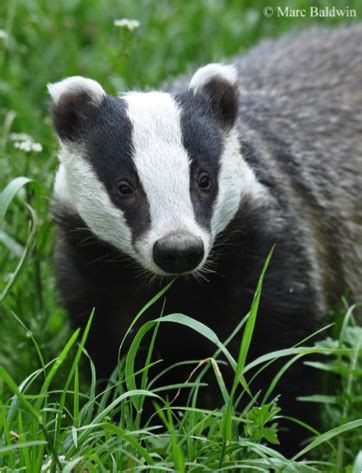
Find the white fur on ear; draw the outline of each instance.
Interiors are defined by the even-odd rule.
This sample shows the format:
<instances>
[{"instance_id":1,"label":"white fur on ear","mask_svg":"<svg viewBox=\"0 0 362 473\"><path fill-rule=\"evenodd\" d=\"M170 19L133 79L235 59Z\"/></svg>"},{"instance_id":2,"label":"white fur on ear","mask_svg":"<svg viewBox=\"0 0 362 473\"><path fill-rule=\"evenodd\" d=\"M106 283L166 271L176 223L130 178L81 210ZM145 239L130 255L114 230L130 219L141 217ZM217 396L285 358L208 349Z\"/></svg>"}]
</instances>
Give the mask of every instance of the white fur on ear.
<instances>
[{"instance_id":1,"label":"white fur on ear","mask_svg":"<svg viewBox=\"0 0 362 473\"><path fill-rule=\"evenodd\" d=\"M95 105L100 104L106 94L104 90L99 83L91 79L78 76L73 76L52 84L48 84L48 90L54 104L57 105L63 95L70 94L75 94L83 92L86 92L92 100Z\"/></svg>"},{"instance_id":2,"label":"white fur on ear","mask_svg":"<svg viewBox=\"0 0 362 473\"><path fill-rule=\"evenodd\" d=\"M195 92L196 92L205 85L212 79L222 79L233 85L237 82L237 71L235 66L231 65L225 65L218 63L212 63L198 69L193 76L190 82L189 88Z\"/></svg>"}]
</instances>

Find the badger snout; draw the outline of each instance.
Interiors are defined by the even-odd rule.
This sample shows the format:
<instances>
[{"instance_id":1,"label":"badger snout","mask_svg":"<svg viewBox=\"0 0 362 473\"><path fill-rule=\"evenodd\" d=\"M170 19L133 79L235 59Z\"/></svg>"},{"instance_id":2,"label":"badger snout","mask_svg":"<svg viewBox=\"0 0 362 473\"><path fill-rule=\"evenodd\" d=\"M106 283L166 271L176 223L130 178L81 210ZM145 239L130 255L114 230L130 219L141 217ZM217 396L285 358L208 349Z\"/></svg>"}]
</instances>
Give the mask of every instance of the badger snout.
<instances>
[{"instance_id":1,"label":"badger snout","mask_svg":"<svg viewBox=\"0 0 362 473\"><path fill-rule=\"evenodd\" d=\"M157 240L153 247L153 257L154 261L159 267L159 268L168 273L185 273L194 270L202 260L204 256L204 246L201 238L186 232L173 232Z\"/></svg>"}]
</instances>

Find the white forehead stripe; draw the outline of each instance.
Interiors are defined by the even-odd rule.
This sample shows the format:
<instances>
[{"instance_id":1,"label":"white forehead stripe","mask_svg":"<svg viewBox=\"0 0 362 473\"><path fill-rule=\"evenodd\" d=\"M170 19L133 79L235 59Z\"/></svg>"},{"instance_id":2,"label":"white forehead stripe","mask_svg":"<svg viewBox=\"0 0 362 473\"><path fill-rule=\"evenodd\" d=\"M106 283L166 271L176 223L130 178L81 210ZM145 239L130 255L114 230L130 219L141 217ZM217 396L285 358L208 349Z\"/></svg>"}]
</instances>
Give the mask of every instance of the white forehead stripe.
<instances>
[{"instance_id":1,"label":"white forehead stripe","mask_svg":"<svg viewBox=\"0 0 362 473\"><path fill-rule=\"evenodd\" d=\"M127 114L133 125L133 139L136 149L148 147L156 141L162 141L171 144L182 145L182 137L180 117L180 111L176 102L170 94L156 91L146 93L136 92L127 94L123 97L127 104Z\"/></svg>"},{"instance_id":2,"label":"white forehead stripe","mask_svg":"<svg viewBox=\"0 0 362 473\"><path fill-rule=\"evenodd\" d=\"M148 232L136 243L136 247L143 260L148 262L149 268L156 272L160 272L153 262L152 253L153 244L158 239L174 231L187 231L201 238L206 249L209 245L209 235L197 224L190 194L190 160L187 152L182 143L182 135L180 111L176 102L170 94L159 92L131 93L124 97L127 103L127 114L133 125L132 141L133 145L133 157L140 180L147 196L150 208L151 226Z\"/></svg>"},{"instance_id":3,"label":"white forehead stripe","mask_svg":"<svg viewBox=\"0 0 362 473\"><path fill-rule=\"evenodd\" d=\"M190 180L189 157L182 143L182 136L180 114L176 101L168 94L160 92L152 92L148 93L133 93L126 96L127 108L127 114L133 125L132 141L133 145L133 156L138 174L150 204L151 220L155 226L163 222L169 226L181 227L183 219L194 220L194 212L190 194Z\"/></svg>"}]
</instances>

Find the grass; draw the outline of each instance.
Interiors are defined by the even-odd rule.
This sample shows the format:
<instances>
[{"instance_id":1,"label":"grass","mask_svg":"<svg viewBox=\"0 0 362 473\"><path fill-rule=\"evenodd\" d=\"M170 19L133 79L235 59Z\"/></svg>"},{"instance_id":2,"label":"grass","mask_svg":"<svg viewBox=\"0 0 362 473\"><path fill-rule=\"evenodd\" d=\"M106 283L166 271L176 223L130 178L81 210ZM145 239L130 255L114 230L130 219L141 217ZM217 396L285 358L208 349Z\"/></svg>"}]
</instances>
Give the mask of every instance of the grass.
<instances>
[{"instance_id":1,"label":"grass","mask_svg":"<svg viewBox=\"0 0 362 473\"><path fill-rule=\"evenodd\" d=\"M96 375L84 348L86 333L71 332L66 317L57 300L52 269L53 227L47 214L56 162L56 144L50 125L46 84L76 73L96 79L111 93L132 88L156 87L169 78L186 72L197 65L229 57L248 48L261 38L308 26L336 24L339 19L267 18L261 14L266 2L239 0L206 0L195 2L114 0L49 2L45 0L4 0L0 11L0 68L0 296L0 472L79 471L230 471L341 472L356 473L362 471L362 329L355 324L352 308L343 307L336 315L332 336L315 346L311 339L283 353L272 353L257 361L260 369L276 357L284 355L286 365L296 358L317 351L324 354L314 366L325 379L325 390L306 400L306 409L318 403L323 405L323 433L311 434L311 441L294 460L284 459L275 450L279 420L283 414L278 408L277 378L270 390L239 413L236 389L241 379L244 389L253 391L246 356L257 314L257 292L249 317L242 320L233 335L241 339L240 356L235 361L227 350L227 342L196 321L179 314L171 314L141 328L134 337L128 357L119 365L103 394L96 391ZM180 406L162 399L162 391L155 389L148 375L153 353L142 372L135 376L133 367L140 340L147 330L153 332L160 323L183 323L215 343L215 356L199 366L184 388L190 390L188 406ZM195 402L207 370L213 370L225 404L216 411L197 410ZM159 428L142 423L140 411L146 397L150 397L157 407ZM230 364L236 372L234 387L229 392L224 385L219 366L221 362ZM140 27L132 32L113 26L113 20L124 17L140 20ZM82 378L80 364L84 360L91 365L93 375L89 384ZM288 1L289 7L306 8L306 1ZM348 7L359 9L359 1L352 0ZM336 0L333 6L344 8L344 2ZM318 6L333 4L319 0ZM13 134L26 133L27 137Z\"/></svg>"}]
</instances>

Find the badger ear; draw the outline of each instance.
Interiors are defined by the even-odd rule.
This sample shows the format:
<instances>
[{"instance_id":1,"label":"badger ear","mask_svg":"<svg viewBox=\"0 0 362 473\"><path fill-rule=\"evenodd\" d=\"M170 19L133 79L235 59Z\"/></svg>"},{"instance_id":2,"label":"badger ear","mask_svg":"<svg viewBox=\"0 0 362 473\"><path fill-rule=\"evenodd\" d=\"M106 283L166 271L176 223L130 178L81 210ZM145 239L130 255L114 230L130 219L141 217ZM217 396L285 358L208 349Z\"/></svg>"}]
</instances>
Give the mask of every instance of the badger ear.
<instances>
[{"instance_id":1,"label":"badger ear","mask_svg":"<svg viewBox=\"0 0 362 473\"><path fill-rule=\"evenodd\" d=\"M209 64L197 70L191 79L189 87L195 95L202 95L207 101L210 109L216 116L224 129L230 129L233 125L237 116L238 104L237 71L235 67L231 65L215 64Z\"/></svg>"},{"instance_id":2,"label":"badger ear","mask_svg":"<svg viewBox=\"0 0 362 473\"><path fill-rule=\"evenodd\" d=\"M48 90L52 100L51 110L53 125L58 135L62 141L69 142L77 142L81 140L89 117L96 111L106 96L105 92L98 82L78 76L74 76L53 84L48 84Z\"/></svg>"}]
</instances>

